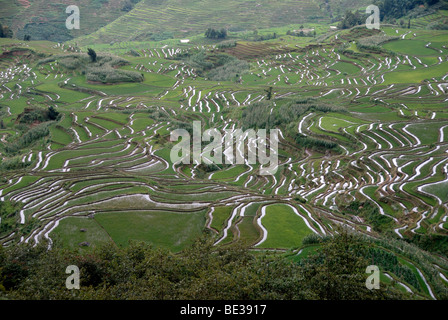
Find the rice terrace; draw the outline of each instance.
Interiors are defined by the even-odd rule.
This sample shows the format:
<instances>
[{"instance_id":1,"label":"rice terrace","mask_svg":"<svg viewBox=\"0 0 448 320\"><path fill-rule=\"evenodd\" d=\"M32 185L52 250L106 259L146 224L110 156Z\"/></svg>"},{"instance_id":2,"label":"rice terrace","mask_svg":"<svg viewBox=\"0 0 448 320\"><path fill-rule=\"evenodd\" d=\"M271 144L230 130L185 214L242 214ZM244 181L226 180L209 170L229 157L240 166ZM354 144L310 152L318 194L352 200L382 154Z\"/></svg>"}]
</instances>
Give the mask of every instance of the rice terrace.
<instances>
[{"instance_id":1,"label":"rice terrace","mask_svg":"<svg viewBox=\"0 0 448 320\"><path fill-rule=\"evenodd\" d=\"M80 29L66 30L66 9L72 2L0 0L0 298L5 299L346 299L395 299L448 300L448 2L444 0L361 0L240 1L112 0L79 1ZM191 161L184 163L173 161L173 149L180 142L171 138L176 129L193 134L193 123L200 123L202 132L215 129L219 133L278 129L277 161L274 174L262 174L269 164L247 161L249 151L262 152L261 144L274 152L269 134L265 138L247 136L229 152L229 143L204 138L187 143L199 143L203 157L211 140L222 148L223 155L244 159L243 163ZM67 265L80 266L81 289L69 291L65 286ZM366 289L367 266L379 266L381 290ZM381 13L381 28L367 28L367 6L378 5ZM322 275L328 271L335 275L329 279Z\"/></svg>"}]
</instances>

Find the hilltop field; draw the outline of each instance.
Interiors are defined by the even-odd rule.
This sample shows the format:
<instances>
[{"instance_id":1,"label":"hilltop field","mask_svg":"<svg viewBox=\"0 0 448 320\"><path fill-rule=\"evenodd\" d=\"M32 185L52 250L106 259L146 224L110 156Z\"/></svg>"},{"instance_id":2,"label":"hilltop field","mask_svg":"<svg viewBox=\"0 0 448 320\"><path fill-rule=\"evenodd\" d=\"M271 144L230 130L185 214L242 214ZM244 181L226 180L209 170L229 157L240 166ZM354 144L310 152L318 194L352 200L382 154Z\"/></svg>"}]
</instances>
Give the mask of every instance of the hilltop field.
<instances>
[{"instance_id":1,"label":"hilltop field","mask_svg":"<svg viewBox=\"0 0 448 320\"><path fill-rule=\"evenodd\" d=\"M6 247L25 244L67 248L90 254L103 245L127 248L130 240L141 241L175 253L183 252L205 234L219 249L241 244L253 252L270 252L298 263L325 248L326 240L347 230L354 232L372 247L366 259L381 266L381 279L406 297L418 299L446 299L448 295L448 47L448 31L428 29L424 27L448 16L445 10L409 20L410 27L389 24L372 31L363 25L343 30L330 30L331 21L323 10L322 21L294 22L287 26L277 26L279 12L298 13L284 9L290 2L259 1L262 6L272 3L271 20L256 31L245 31L257 18L230 28L226 39L208 39L200 31L219 6L207 13L195 11L185 4L182 14L190 29L183 35L174 30L177 9L172 1L141 1L132 11L97 31L68 42L30 41L0 38L0 172L0 243ZM200 121L203 129L279 129L279 163L275 175L260 175L260 164L231 165L175 164L170 160L172 130L182 128L191 132L193 121ZM154 41L141 37L155 25L166 24L165 32L173 32L173 38ZM300 37L290 33L302 25L316 33ZM133 37L127 28L135 29L134 23L140 25L138 36ZM230 4L228 17L241 21ZM96 62L86 53L92 48L97 54ZM244 152L254 141L248 139ZM300 11L307 16L306 6Z\"/></svg>"}]
</instances>

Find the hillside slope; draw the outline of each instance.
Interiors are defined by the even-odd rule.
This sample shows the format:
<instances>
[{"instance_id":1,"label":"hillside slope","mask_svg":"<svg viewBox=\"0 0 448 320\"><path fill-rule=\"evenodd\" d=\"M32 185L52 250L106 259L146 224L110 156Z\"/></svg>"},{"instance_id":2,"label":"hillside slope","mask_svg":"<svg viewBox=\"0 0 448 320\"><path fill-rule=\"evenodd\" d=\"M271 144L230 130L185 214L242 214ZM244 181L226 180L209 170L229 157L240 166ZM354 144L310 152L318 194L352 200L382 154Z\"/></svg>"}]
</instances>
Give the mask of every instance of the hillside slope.
<instances>
[{"instance_id":1,"label":"hillside slope","mask_svg":"<svg viewBox=\"0 0 448 320\"><path fill-rule=\"evenodd\" d=\"M329 22L332 17L342 15L346 9L367 5L369 1L365 0L358 1L350 0L260 0L256 1L238 0L232 0L219 2L211 0L143 0L130 12L89 36L81 37L78 42L82 45L99 42L106 43L116 41L139 40L143 41L162 37L181 37L204 32L207 27L221 28L225 27L231 31L248 30L259 28L276 27L291 24L297 24L314 21Z\"/></svg>"},{"instance_id":2,"label":"hillside slope","mask_svg":"<svg viewBox=\"0 0 448 320\"><path fill-rule=\"evenodd\" d=\"M129 10L131 3L137 1L121 0L82 0L74 2L70 0L61 0L56 3L44 0L35 0L31 1L23 0L0 0L0 22L11 27L16 38L23 39L23 35L30 35L32 40L66 41L80 36L89 34L106 25L127 12L122 9ZM80 30L68 30L65 25L65 21L69 15L65 12L68 5L77 5L80 10Z\"/></svg>"}]
</instances>

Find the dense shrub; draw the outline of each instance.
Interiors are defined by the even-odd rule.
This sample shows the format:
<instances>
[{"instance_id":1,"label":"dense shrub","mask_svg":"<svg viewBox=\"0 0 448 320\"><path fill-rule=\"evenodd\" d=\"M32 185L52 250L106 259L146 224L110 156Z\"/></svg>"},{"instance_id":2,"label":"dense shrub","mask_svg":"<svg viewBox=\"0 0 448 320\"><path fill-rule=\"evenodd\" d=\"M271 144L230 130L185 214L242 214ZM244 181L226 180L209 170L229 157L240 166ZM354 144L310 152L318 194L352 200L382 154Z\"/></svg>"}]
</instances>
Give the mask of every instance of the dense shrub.
<instances>
[{"instance_id":1,"label":"dense shrub","mask_svg":"<svg viewBox=\"0 0 448 320\"><path fill-rule=\"evenodd\" d=\"M444 235L431 234L427 235L419 234L415 234L410 238L406 240L411 243L412 243L426 251L433 252L447 256L448 256L448 236Z\"/></svg>"},{"instance_id":2,"label":"dense shrub","mask_svg":"<svg viewBox=\"0 0 448 320\"><path fill-rule=\"evenodd\" d=\"M420 289L420 285L418 280L416 276L408 266L400 264L395 254L382 250L375 248L369 248L368 252L366 253L365 257L369 259L373 265L376 265L382 269L388 270L394 274L402 280L410 284L419 291Z\"/></svg>"},{"instance_id":3,"label":"dense shrub","mask_svg":"<svg viewBox=\"0 0 448 320\"><path fill-rule=\"evenodd\" d=\"M216 81L225 81L233 79L238 75L242 75L249 69L249 65L246 61L242 61L232 56L223 53L211 54L202 50L192 54L184 54L178 57L184 59L185 63L195 69L196 73L200 76L204 76Z\"/></svg>"},{"instance_id":4,"label":"dense shrub","mask_svg":"<svg viewBox=\"0 0 448 320\"><path fill-rule=\"evenodd\" d=\"M144 80L144 76L140 73L134 71L122 70L116 68L118 67L128 65L128 61L119 57L108 55L97 55L95 62L91 62L89 55L85 54L70 54L68 55L58 55L43 59L38 62L38 65L41 65L56 61L63 67L69 70L77 70L85 74L88 81L107 83L128 82L141 82Z\"/></svg>"},{"instance_id":5,"label":"dense shrub","mask_svg":"<svg viewBox=\"0 0 448 320\"><path fill-rule=\"evenodd\" d=\"M308 148L318 150L325 150L334 149L338 147L339 146L335 142L319 139L313 137L305 136L298 134L296 138L296 143L300 146L304 148Z\"/></svg>"},{"instance_id":6,"label":"dense shrub","mask_svg":"<svg viewBox=\"0 0 448 320\"><path fill-rule=\"evenodd\" d=\"M0 163L0 171L14 170L21 169L28 167L31 164L28 162L22 162L20 158L16 157L17 158L7 159Z\"/></svg>"},{"instance_id":7,"label":"dense shrub","mask_svg":"<svg viewBox=\"0 0 448 320\"><path fill-rule=\"evenodd\" d=\"M322 237L314 233L313 233L304 237L303 241L302 239L302 244L305 245L313 244L317 244L322 242Z\"/></svg>"},{"instance_id":8,"label":"dense shrub","mask_svg":"<svg viewBox=\"0 0 448 320\"><path fill-rule=\"evenodd\" d=\"M139 73L131 71L125 70L105 69L101 67L96 67L92 68L89 68L86 74L86 79L89 81L101 82L106 83L129 82L140 82L144 80L143 75Z\"/></svg>"},{"instance_id":9,"label":"dense shrub","mask_svg":"<svg viewBox=\"0 0 448 320\"><path fill-rule=\"evenodd\" d=\"M224 41L216 45L217 48L220 49L235 47L236 47L237 43L237 42L233 40L228 40L230 41Z\"/></svg>"},{"instance_id":10,"label":"dense shrub","mask_svg":"<svg viewBox=\"0 0 448 320\"><path fill-rule=\"evenodd\" d=\"M205 37L206 37L210 39L225 39L227 36L227 30L223 28L221 30L217 30L213 28L208 28L205 33Z\"/></svg>"},{"instance_id":11,"label":"dense shrub","mask_svg":"<svg viewBox=\"0 0 448 320\"><path fill-rule=\"evenodd\" d=\"M426 28L432 30L448 30L448 19L444 19L440 21L435 21L429 24L428 24Z\"/></svg>"},{"instance_id":12,"label":"dense shrub","mask_svg":"<svg viewBox=\"0 0 448 320\"><path fill-rule=\"evenodd\" d=\"M17 121L20 123L25 123L30 124L36 122L41 122L57 120L59 117L59 112L55 110L53 106L51 106L47 109L37 108L38 107L30 108L26 108L23 113L22 113L17 117Z\"/></svg>"},{"instance_id":13,"label":"dense shrub","mask_svg":"<svg viewBox=\"0 0 448 320\"><path fill-rule=\"evenodd\" d=\"M339 112L346 113L346 109L337 106L333 106L316 102L313 98L306 98L304 99L297 99L285 104L278 108L273 108L273 103L269 101L263 101L254 103L244 109L242 117L243 124L243 128L262 128L269 129L289 124L289 123L297 121L301 116L308 112L322 112L326 113L331 112Z\"/></svg>"},{"instance_id":14,"label":"dense shrub","mask_svg":"<svg viewBox=\"0 0 448 320\"><path fill-rule=\"evenodd\" d=\"M50 122L45 122L30 129L23 134L19 136L16 140L10 143L5 146L5 152L12 154L16 154L20 150L31 145L36 141L44 137L48 136L50 132L48 128Z\"/></svg>"},{"instance_id":15,"label":"dense shrub","mask_svg":"<svg viewBox=\"0 0 448 320\"><path fill-rule=\"evenodd\" d=\"M382 232L388 229L392 228L393 221L390 217L380 214L377 206L371 201L367 201L363 202L357 200L352 202L347 206L342 206L342 211L349 214L356 215L364 218L368 224L372 226L375 231Z\"/></svg>"},{"instance_id":16,"label":"dense shrub","mask_svg":"<svg viewBox=\"0 0 448 320\"><path fill-rule=\"evenodd\" d=\"M9 299L120 299L217 300L251 300L262 299L266 300L331 299L337 300L350 299L398 299L404 296L386 284L381 286L381 290L368 290L365 285L365 268L368 263L362 256L355 254L362 245L351 235L340 235L325 241L318 255L299 262L293 262L281 255L252 254L248 249L240 245L233 245L222 247L213 246L213 240L204 238L199 240L178 254L173 254L168 251L154 248L147 244L134 242L125 248L109 245L98 248L88 253L64 250L56 246L51 250L47 250L45 242L35 247L25 244L0 249L0 283L7 292L0 292L0 296ZM81 279L81 290L67 290L64 285L67 277L65 271L68 265L77 265L80 269Z\"/></svg>"},{"instance_id":17,"label":"dense shrub","mask_svg":"<svg viewBox=\"0 0 448 320\"><path fill-rule=\"evenodd\" d=\"M378 6L380 10L381 14L381 19L385 21L390 21L393 19L398 19L406 15L412 10L420 5L424 4L426 7L433 5L439 2L439 0L375 0L374 4Z\"/></svg>"},{"instance_id":18,"label":"dense shrub","mask_svg":"<svg viewBox=\"0 0 448 320\"><path fill-rule=\"evenodd\" d=\"M347 11L346 11L345 15L342 21L339 23L338 28L341 29L348 29L353 27L364 23L365 21L365 14L361 14L361 13L357 11L353 12L349 10Z\"/></svg>"},{"instance_id":19,"label":"dense shrub","mask_svg":"<svg viewBox=\"0 0 448 320\"><path fill-rule=\"evenodd\" d=\"M227 81L232 79L245 72L250 68L248 62L235 59L235 60L229 62L219 67L214 69L208 73L208 78L213 81Z\"/></svg>"},{"instance_id":20,"label":"dense shrub","mask_svg":"<svg viewBox=\"0 0 448 320\"><path fill-rule=\"evenodd\" d=\"M379 35L376 35L359 39L357 42L358 47L362 49L362 48L371 49L381 49L381 47L380 47L382 44L390 41L399 39L399 37L388 36L383 34Z\"/></svg>"}]
</instances>

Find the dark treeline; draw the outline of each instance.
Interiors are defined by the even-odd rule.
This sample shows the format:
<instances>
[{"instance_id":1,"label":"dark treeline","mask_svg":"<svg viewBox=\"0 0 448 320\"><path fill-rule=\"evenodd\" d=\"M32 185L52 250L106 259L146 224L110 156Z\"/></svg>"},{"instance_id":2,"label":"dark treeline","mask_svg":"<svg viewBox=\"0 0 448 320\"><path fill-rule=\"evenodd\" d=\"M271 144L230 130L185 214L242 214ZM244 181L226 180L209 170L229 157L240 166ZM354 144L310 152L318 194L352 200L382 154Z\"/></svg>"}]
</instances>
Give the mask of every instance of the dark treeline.
<instances>
[{"instance_id":1,"label":"dark treeline","mask_svg":"<svg viewBox=\"0 0 448 320\"><path fill-rule=\"evenodd\" d=\"M378 6L380 11L380 19L385 22L396 23L396 19L402 18L410 13L414 9L422 11L426 10L430 7L441 2L438 0L375 0L374 4ZM369 15L361 11L355 11L347 10L341 22L337 25L341 29L347 29L355 26L364 24ZM402 26L405 26L405 21L401 22ZM410 20L406 26L410 28ZM423 5L423 9L419 7Z\"/></svg>"},{"instance_id":2,"label":"dark treeline","mask_svg":"<svg viewBox=\"0 0 448 320\"><path fill-rule=\"evenodd\" d=\"M0 22L0 38L12 38L13 36L13 31L7 26L3 26Z\"/></svg>"},{"instance_id":3,"label":"dark treeline","mask_svg":"<svg viewBox=\"0 0 448 320\"><path fill-rule=\"evenodd\" d=\"M60 113L52 106L51 105L48 109L38 108L37 107L31 108L26 108L23 113L20 114L17 118L17 122L30 124L36 122L41 122L58 120L60 117Z\"/></svg>"},{"instance_id":4,"label":"dark treeline","mask_svg":"<svg viewBox=\"0 0 448 320\"><path fill-rule=\"evenodd\" d=\"M408 14L408 12L419 6L423 6L427 7L439 3L439 0L377 0L373 3L378 6L380 10L381 14L381 21L389 21L392 19L397 19L402 17Z\"/></svg>"},{"instance_id":5,"label":"dark treeline","mask_svg":"<svg viewBox=\"0 0 448 320\"><path fill-rule=\"evenodd\" d=\"M339 22L338 28L341 29L348 29L361 24L365 23L366 18L367 16L366 14L362 14L358 11L353 12L349 10L348 10L340 23Z\"/></svg>"},{"instance_id":6,"label":"dark treeline","mask_svg":"<svg viewBox=\"0 0 448 320\"><path fill-rule=\"evenodd\" d=\"M109 245L94 249L90 252L69 251L56 247L48 251L44 243L35 247L25 244L0 249L0 297L10 299L143 299L229 300L284 299L289 300L312 299L329 299L333 300L356 299L400 299L406 297L388 284L382 284L380 290L368 290L365 284L367 276L365 269L370 263L361 252L367 252L366 244L357 237L343 232L339 236L323 241L317 254L298 260L280 254L264 253L252 253L243 245L232 245L224 247L215 247L210 239L202 238L180 253L176 254L141 243L132 243L125 248ZM65 272L68 265L77 265L80 270L80 290L68 290L65 285L68 276Z\"/></svg>"},{"instance_id":7,"label":"dark treeline","mask_svg":"<svg viewBox=\"0 0 448 320\"><path fill-rule=\"evenodd\" d=\"M411 285L418 290L422 289L416 276L409 267L399 264L398 260L396 255L384 250L380 250L376 248L369 248L366 255L372 262L372 264L377 265L381 269L390 271L398 277Z\"/></svg>"},{"instance_id":8,"label":"dark treeline","mask_svg":"<svg viewBox=\"0 0 448 320\"><path fill-rule=\"evenodd\" d=\"M213 28L208 28L205 33L205 36L210 39L223 39L227 38L227 30L223 28L219 30L217 30Z\"/></svg>"}]
</instances>

